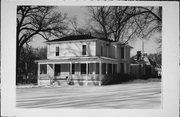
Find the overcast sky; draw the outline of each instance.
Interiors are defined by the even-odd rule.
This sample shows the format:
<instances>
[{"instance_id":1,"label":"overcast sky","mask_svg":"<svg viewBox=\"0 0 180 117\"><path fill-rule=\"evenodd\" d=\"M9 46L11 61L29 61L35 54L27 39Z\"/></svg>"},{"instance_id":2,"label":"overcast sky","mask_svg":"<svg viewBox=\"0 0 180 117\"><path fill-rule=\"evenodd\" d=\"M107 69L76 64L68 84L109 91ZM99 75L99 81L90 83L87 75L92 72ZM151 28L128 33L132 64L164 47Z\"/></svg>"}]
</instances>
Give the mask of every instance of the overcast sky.
<instances>
[{"instance_id":1,"label":"overcast sky","mask_svg":"<svg viewBox=\"0 0 180 117\"><path fill-rule=\"evenodd\" d=\"M67 13L67 15L70 19L71 18L75 16L77 19L79 25L81 26L85 25L88 19L88 12L87 8L78 6L64 6L62 7L63 6L57 8L57 10L61 11L63 13ZM144 41L144 48L145 52L150 53L156 53L158 50L158 46L156 42L156 37L157 39L158 35L156 35L153 37L148 41ZM136 41L130 42L129 41L129 45L130 45L134 48L131 51L131 55L135 55L137 51L141 51L142 49L142 41L139 39L134 40ZM44 40L40 37L38 37L40 36L36 37L40 39L36 39L32 40L31 45L32 43L33 47L40 47L45 46L45 43L42 43L46 40Z\"/></svg>"}]
</instances>

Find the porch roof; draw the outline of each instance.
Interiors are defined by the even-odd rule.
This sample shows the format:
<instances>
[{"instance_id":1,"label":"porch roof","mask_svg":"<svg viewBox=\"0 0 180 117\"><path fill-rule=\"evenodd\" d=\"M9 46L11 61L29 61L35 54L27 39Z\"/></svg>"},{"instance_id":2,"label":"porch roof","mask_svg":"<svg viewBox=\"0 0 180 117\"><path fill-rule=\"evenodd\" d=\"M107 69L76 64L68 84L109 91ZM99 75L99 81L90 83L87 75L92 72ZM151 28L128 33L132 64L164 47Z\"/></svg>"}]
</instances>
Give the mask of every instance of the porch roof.
<instances>
[{"instance_id":1,"label":"porch roof","mask_svg":"<svg viewBox=\"0 0 180 117\"><path fill-rule=\"evenodd\" d=\"M40 63L68 63L83 62L115 62L119 61L116 59L105 57L75 57L73 58L65 58L51 59L37 60L35 60L35 62Z\"/></svg>"}]
</instances>

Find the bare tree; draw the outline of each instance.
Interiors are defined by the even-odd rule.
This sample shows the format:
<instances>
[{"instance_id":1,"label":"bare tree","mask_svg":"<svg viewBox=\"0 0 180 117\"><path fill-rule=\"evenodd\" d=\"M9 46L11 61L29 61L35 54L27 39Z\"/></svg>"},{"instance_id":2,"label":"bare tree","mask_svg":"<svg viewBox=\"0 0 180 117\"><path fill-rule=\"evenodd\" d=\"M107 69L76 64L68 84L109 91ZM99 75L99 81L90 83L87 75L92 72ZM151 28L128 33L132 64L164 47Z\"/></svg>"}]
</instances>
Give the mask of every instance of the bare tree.
<instances>
[{"instance_id":1,"label":"bare tree","mask_svg":"<svg viewBox=\"0 0 180 117\"><path fill-rule=\"evenodd\" d=\"M93 31L91 29L89 25L85 25L82 27L81 25L80 27L77 21L77 17L73 17L69 19L69 24L71 28L69 28L70 32L69 30L70 34L68 35L86 35L84 34L92 35Z\"/></svg>"},{"instance_id":2,"label":"bare tree","mask_svg":"<svg viewBox=\"0 0 180 117\"><path fill-rule=\"evenodd\" d=\"M139 12L144 11L144 10L149 11L148 13L141 15L140 15L133 17L136 23L136 24L140 31L138 32L141 33L143 37L147 37L154 32L161 32L162 28L162 7L139 7L137 8Z\"/></svg>"},{"instance_id":3,"label":"bare tree","mask_svg":"<svg viewBox=\"0 0 180 117\"><path fill-rule=\"evenodd\" d=\"M16 36L17 42L17 59L19 59L20 53L22 48L25 43L31 40L34 36L39 35L43 37L43 38L47 40L51 38L50 37L54 36L57 37L62 35L65 34L65 30L67 29L67 26L65 22L66 18L66 16L67 15L56 12L53 11L53 7L49 6L17 6L17 32Z\"/></svg>"},{"instance_id":4,"label":"bare tree","mask_svg":"<svg viewBox=\"0 0 180 117\"><path fill-rule=\"evenodd\" d=\"M104 36L104 38L109 38L114 40L115 41L123 41L126 43L134 36L143 36L144 37L150 34L155 31L161 31L161 27L162 19L161 12L162 8L160 7L140 7L116 6L97 6L95 7L88 7L92 21L94 24L92 27L95 33L99 34Z\"/></svg>"},{"instance_id":5,"label":"bare tree","mask_svg":"<svg viewBox=\"0 0 180 117\"><path fill-rule=\"evenodd\" d=\"M94 33L98 33L96 34L105 37L103 38L108 38L110 35L110 31L108 26L108 22L109 24L111 20L110 12L111 14L111 7L99 6L101 7L96 6L98 7L88 7L92 21L94 24L95 25L91 26L94 32Z\"/></svg>"}]
</instances>

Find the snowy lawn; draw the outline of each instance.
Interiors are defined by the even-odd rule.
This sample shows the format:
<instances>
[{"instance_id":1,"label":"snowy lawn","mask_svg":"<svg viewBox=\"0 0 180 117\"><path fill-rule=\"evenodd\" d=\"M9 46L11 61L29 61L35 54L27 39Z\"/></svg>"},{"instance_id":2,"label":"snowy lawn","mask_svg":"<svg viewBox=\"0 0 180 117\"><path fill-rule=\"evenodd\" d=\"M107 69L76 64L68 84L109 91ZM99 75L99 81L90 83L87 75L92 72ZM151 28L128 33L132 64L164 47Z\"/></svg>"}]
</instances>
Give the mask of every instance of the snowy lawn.
<instances>
[{"instance_id":1,"label":"snowy lawn","mask_svg":"<svg viewBox=\"0 0 180 117\"><path fill-rule=\"evenodd\" d=\"M16 106L19 108L83 108L87 109L94 108L100 108L104 109L105 108L126 109L132 108L137 109L157 109L161 108L161 82L144 82L142 83L130 83L114 85L102 86L68 86L52 87L48 87L18 88L16 90L17 95L16 98Z\"/></svg>"}]
</instances>

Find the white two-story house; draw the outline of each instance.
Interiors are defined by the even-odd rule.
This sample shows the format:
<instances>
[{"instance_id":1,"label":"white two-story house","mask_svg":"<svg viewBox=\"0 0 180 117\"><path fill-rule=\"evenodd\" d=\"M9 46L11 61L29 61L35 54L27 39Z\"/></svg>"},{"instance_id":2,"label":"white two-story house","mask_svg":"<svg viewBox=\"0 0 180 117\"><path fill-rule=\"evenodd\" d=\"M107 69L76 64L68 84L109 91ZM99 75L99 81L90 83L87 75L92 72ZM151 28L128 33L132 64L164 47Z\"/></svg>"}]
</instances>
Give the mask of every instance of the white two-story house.
<instances>
[{"instance_id":1,"label":"white two-story house","mask_svg":"<svg viewBox=\"0 0 180 117\"><path fill-rule=\"evenodd\" d=\"M56 81L60 84L67 80L67 79L71 79L71 82L73 82L73 84L84 85L101 85L103 77L104 78L106 78L106 75L111 74L125 73L128 74L130 73L130 52L131 46L122 44L111 40L93 37L88 35L77 35L75 36L69 36L54 40L51 40L46 42L47 46L47 59L45 60L37 60L38 66L38 84L41 85L50 85Z\"/></svg>"}]
</instances>

